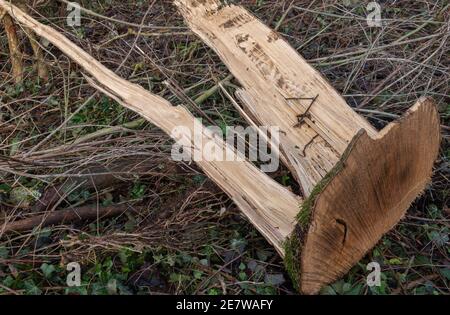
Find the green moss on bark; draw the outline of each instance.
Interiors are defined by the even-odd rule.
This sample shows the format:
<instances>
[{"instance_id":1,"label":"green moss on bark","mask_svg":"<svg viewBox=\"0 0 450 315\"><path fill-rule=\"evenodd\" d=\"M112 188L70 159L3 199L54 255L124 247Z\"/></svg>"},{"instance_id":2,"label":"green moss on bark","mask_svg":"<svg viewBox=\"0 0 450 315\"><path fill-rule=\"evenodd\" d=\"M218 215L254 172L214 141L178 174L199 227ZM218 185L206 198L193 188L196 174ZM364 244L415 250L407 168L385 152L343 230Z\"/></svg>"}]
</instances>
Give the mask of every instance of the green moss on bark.
<instances>
[{"instance_id":1,"label":"green moss on bark","mask_svg":"<svg viewBox=\"0 0 450 315\"><path fill-rule=\"evenodd\" d=\"M333 168L314 188L308 198L306 198L300 207L300 210L296 217L297 225L289 238L285 242L284 246L285 254L284 261L286 269L293 282L295 288L298 292L300 288L301 258L301 254L306 238L311 221L312 214L318 196L324 191L327 186L345 167L345 163L351 152L355 144L364 131L361 130L353 139L337 164Z\"/></svg>"}]
</instances>

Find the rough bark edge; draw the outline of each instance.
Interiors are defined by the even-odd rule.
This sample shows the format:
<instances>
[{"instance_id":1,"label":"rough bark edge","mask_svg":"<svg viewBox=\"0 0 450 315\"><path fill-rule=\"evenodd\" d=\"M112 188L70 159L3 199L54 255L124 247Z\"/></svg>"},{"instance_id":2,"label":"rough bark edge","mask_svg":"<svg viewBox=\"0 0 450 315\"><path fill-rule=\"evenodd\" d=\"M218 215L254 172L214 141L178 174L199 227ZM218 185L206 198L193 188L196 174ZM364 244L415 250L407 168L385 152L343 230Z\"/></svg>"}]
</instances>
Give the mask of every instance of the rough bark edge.
<instances>
[{"instance_id":1,"label":"rough bark edge","mask_svg":"<svg viewBox=\"0 0 450 315\"><path fill-rule=\"evenodd\" d=\"M311 223L312 213L314 210L315 203L320 194L324 191L328 184L344 169L345 163L351 153L354 146L365 131L361 129L352 140L339 161L327 175L315 186L310 195L300 206L300 210L296 217L297 222L294 230L288 239L287 238L284 244L285 255L284 260L285 267L292 280L294 287L297 291L300 291L301 257L302 247L305 243L308 230Z\"/></svg>"},{"instance_id":2,"label":"rough bark edge","mask_svg":"<svg viewBox=\"0 0 450 315\"><path fill-rule=\"evenodd\" d=\"M305 257L304 250L311 232L314 232L314 226L311 226L315 212L318 199L326 189L329 184L341 174L345 167L347 161L358 143L359 140L363 141L369 138L365 130L361 130L354 138L337 165L333 169L314 189L314 191L309 198L305 200L297 217L297 224L293 232L284 244L285 252L285 266L293 282L294 287L301 293L312 294L317 294L321 288L317 288L313 291L304 292L302 288L303 281L303 261ZM432 98L423 97L418 100L416 104L411 108L401 117L384 128L373 141L380 140L403 122L420 110L424 111L431 110L436 115L435 122L439 124L439 114L435 103ZM417 184L416 189L417 193L408 203L404 208L402 216L398 219L394 225L384 231L373 246L367 247L361 257L364 257L379 241L384 235L398 224L403 219L405 214L413 202L422 196L424 190L431 179L432 171L432 167L430 173ZM334 278L338 279L346 274L347 270L341 270L340 275ZM432 147L437 150L432 162L435 162L439 153L439 148ZM437 146L441 142L442 138L440 132L436 142ZM439 129L439 125L434 125L437 132ZM322 287L328 283L322 283ZM431 114L429 119L433 119Z\"/></svg>"},{"instance_id":3,"label":"rough bark edge","mask_svg":"<svg viewBox=\"0 0 450 315\"><path fill-rule=\"evenodd\" d=\"M34 59L36 63L36 67L37 73L39 78L43 80L43 82L47 82L49 78L49 72L47 66L45 62L44 54L40 44L38 38L30 28L24 27L23 30L25 34L28 38L32 48L34 56ZM27 4L23 2L20 2L16 5L27 14L31 14L30 10Z\"/></svg>"},{"instance_id":4,"label":"rough bark edge","mask_svg":"<svg viewBox=\"0 0 450 315\"><path fill-rule=\"evenodd\" d=\"M24 71L23 60L22 61L23 55L20 46L19 40L16 28L16 26L11 17L6 11L2 11L0 15L2 16L2 22L4 26L7 35L10 54L12 72L12 76L14 80L17 84L22 82L23 80Z\"/></svg>"},{"instance_id":5,"label":"rough bark edge","mask_svg":"<svg viewBox=\"0 0 450 315\"><path fill-rule=\"evenodd\" d=\"M310 286L311 280L305 281L306 272L303 266L300 274L301 280L301 286L300 291L309 294L317 294L322 287L342 277L360 260L373 248L377 245L384 235L393 229L405 216L408 210L415 201L422 196L425 189L430 182L432 177L434 164L438 157L440 145L442 138L440 130L440 119L437 105L431 97L421 97L412 107L407 110L405 114L395 121L383 128L375 138L372 138L365 132L361 134L361 139L355 143L355 150L361 141L370 141L374 143L379 141L382 142L391 135L397 133L404 128L408 128L407 124L416 124L416 128L418 134L424 134L427 132L421 129L424 123L430 123L428 131L433 138L427 138L427 152L434 152L428 156L417 155L415 160L418 165L424 161L428 161L427 171L419 178L415 185L409 186L411 190L416 193L406 199L407 193L405 197L396 201L395 205L391 205L389 209L395 213L398 209L402 209L400 214L395 221L384 227L382 233L375 238L373 243L366 247L352 263L345 269L341 269L337 275L335 275L333 280L329 280L314 288ZM324 195L319 195L312 212L312 221L318 212L319 202L319 198ZM311 242L310 237L315 230L310 227L309 232L306 236L305 245L308 246L308 242ZM301 256L303 264L307 258L305 250ZM416 140L412 134L402 131L401 133L412 137ZM349 161L353 154L349 154L348 159ZM419 120L418 124L414 123L414 120ZM380 217L380 221L384 221L384 217ZM334 176L335 180L338 180L338 176ZM406 156L409 154L400 152ZM331 180L329 184L334 183Z\"/></svg>"}]
</instances>

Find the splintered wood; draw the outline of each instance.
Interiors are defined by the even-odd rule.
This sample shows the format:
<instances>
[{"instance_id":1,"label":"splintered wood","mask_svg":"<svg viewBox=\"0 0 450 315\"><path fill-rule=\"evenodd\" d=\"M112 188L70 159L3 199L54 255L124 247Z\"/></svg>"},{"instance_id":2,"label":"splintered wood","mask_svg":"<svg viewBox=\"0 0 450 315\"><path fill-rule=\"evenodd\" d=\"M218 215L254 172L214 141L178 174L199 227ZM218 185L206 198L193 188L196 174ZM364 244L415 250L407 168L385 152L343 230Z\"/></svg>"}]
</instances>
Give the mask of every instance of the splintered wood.
<instances>
[{"instance_id":1,"label":"splintered wood","mask_svg":"<svg viewBox=\"0 0 450 315\"><path fill-rule=\"evenodd\" d=\"M22 53L20 49L19 40L17 33L16 27L12 19L6 12L0 11L0 20L3 24L7 35L11 61L13 78L16 83L20 83L23 79L23 57Z\"/></svg>"},{"instance_id":2,"label":"splintered wood","mask_svg":"<svg viewBox=\"0 0 450 315\"><path fill-rule=\"evenodd\" d=\"M353 111L329 83L315 70L282 38L241 7L232 5L226 6L215 0L174 0L187 23L195 33L217 53L243 87L237 94L249 116L261 125L275 125L281 128L281 144L282 159L297 179L308 199L299 215L299 225L286 246L302 246L302 250L286 248L288 253L287 266L302 292L317 292L323 284L337 279L368 251L390 229L399 221L411 203L424 188L431 175L433 163L437 156L440 140L438 114L432 101L423 99L418 102L400 124L390 125L379 133L360 116ZM291 265L301 265L301 269Z\"/></svg>"},{"instance_id":3,"label":"splintered wood","mask_svg":"<svg viewBox=\"0 0 450 315\"><path fill-rule=\"evenodd\" d=\"M193 31L218 54L243 87L238 94L248 112L261 126L279 126L281 131L280 140L284 159L294 176L298 179L305 194L309 195L313 188L335 165L352 139L360 129L364 129L372 136L376 134L376 130L348 106L345 101L327 81L314 69L282 38L241 7L235 6L220 6L220 1L177 0L175 2Z\"/></svg>"},{"instance_id":4,"label":"splintered wood","mask_svg":"<svg viewBox=\"0 0 450 315\"><path fill-rule=\"evenodd\" d=\"M246 118L256 121L258 125L280 127L280 158L297 179L304 193L303 199L277 183L246 160L240 161L234 149L203 127L201 137L204 143L215 143L222 156L235 156L232 162L203 159L196 161L205 173L226 192L249 220L285 259L286 267L296 287L303 293L314 294L323 286L341 277L355 264L403 217L409 206L423 190L430 179L434 162L438 155L440 140L439 118L433 100L421 98L403 118L378 132L365 119L354 112L332 86L277 34L240 6L224 6L214 0L175 0L176 4L189 25L219 56L242 85L238 95L243 104ZM176 140L191 139L196 123L194 116L183 106L174 107L167 101L119 77L50 26L43 25L5 0L0 0L0 6L15 20L52 43L73 60L87 73L90 84L126 107L140 114ZM194 150L203 154L203 148L194 142L189 142Z\"/></svg>"},{"instance_id":5,"label":"splintered wood","mask_svg":"<svg viewBox=\"0 0 450 315\"><path fill-rule=\"evenodd\" d=\"M204 160L196 162L208 177L218 184L230 197L254 225L277 250L280 254L283 253L283 242L293 230L295 218L302 199L277 183L248 161L240 162L236 156L232 161L210 161ZM124 80L108 69L56 30L35 20L30 16L6 1L0 0L0 7L4 8L13 18L53 44L84 69L93 79L88 79L92 85L124 106L138 113L170 135L178 126L185 126L191 134L178 134L177 140L195 134L194 125L197 119L182 106L174 107L166 100L149 92L137 85ZM223 150L222 156L232 156L237 154L220 139L209 133L207 129L203 129L203 143L214 142ZM193 149L203 151L201 147Z\"/></svg>"}]
</instances>

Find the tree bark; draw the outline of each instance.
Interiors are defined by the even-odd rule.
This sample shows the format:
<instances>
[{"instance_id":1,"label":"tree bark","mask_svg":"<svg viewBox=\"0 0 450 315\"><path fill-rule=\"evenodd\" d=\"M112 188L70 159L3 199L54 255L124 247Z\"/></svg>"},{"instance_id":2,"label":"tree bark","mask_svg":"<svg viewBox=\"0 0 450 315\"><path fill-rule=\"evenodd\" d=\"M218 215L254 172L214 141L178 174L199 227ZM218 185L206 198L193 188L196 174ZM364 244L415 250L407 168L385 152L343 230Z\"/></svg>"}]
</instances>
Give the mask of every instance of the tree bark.
<instances>
[{"instance_id":1,"label":"tree bark","mask_svg":"<svg viewBox=\"0 0 450 315\"><path fill-rule=\"evenodd\" d=\"M43 82L47 82L49 78L49 74L47 66L45 60L43 50L40 45L39 40L31 29L25 27L25 32L30 42L33 51L36 69L37 69L38 76ZM28 6L24 0L19 0L21 1L17 1L17 6L25 12L25 13L30 14L30 10L29 10Z\"/></svg>"},{"instance_id":2,"label":"tree bark","mask_svg":"<svg viewBox=\"0 0 450 315\"><path fill-rule=\"evenodd\" d=\"M15 83L19 83L23 81L23 55L21 50L16 28L16 27L12 19L8 13L3 15L3 23L7 35L9 48L10 52L10 56L12 71L12 75Z\"/></svg>"}]
</instances>

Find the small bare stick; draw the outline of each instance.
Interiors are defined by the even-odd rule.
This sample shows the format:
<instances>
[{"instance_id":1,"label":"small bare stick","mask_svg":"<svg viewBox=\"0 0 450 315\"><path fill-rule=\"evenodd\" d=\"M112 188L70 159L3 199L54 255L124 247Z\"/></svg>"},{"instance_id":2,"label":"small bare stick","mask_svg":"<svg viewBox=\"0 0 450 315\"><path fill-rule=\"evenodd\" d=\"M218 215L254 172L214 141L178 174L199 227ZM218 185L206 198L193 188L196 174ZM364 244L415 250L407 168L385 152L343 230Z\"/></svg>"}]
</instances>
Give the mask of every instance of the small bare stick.
<instances>
[{"instance_id":1,"label":"small bare stick","mask_svg":"<svg viewBox=\"0 0 450 315\"><path fill-rule=\"evenodd\" d=\"M7 233L28 231L38 227L43 227L83 220L110 217L120 215L130 208L126 205L117 205L97 208L96 204L73 209L59 210L17 221L5 223L0 228L0 236Z\"/></svg>"}]
</instances>

